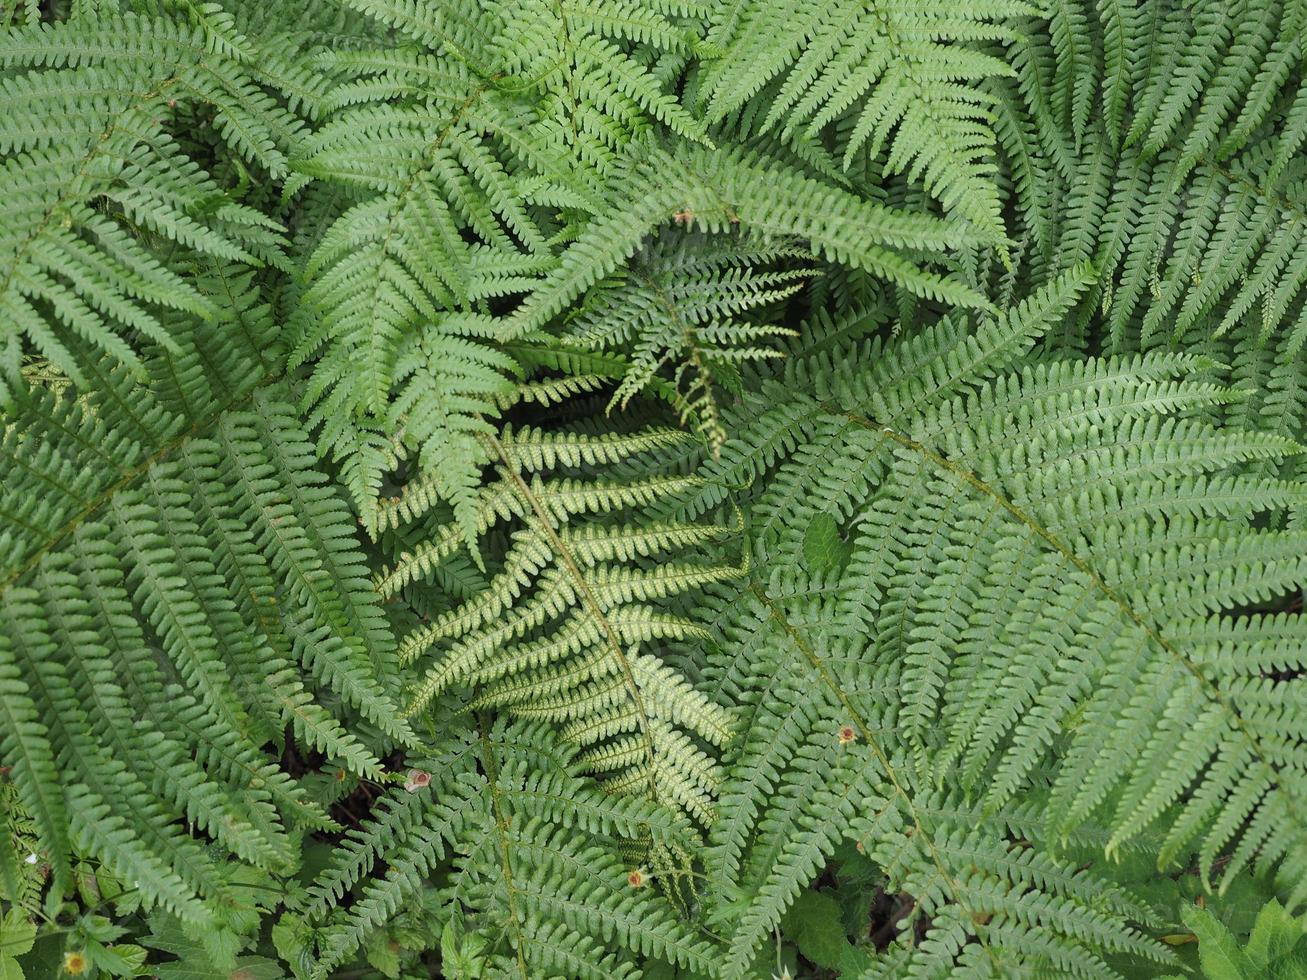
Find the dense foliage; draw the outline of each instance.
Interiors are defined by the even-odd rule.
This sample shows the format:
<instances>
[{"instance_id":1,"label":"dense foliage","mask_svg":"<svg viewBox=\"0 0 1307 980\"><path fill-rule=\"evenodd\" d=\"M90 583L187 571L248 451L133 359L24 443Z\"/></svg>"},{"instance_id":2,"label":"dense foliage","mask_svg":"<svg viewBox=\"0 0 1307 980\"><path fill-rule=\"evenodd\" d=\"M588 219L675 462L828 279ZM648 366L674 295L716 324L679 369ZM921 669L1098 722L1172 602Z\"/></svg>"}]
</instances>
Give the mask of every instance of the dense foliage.
<instances>
[{"instance_id":1,"label":"dense foliage","mask_svg":"<svg viewBox=\"0 0 1307 980\"><path fill-rule=\"evenodd\" d=\"M1307 976L1307 620L1307 151L1307 2L1280 0L0 0L0 978L723 977Z\"/></svg>"}]
</instances>

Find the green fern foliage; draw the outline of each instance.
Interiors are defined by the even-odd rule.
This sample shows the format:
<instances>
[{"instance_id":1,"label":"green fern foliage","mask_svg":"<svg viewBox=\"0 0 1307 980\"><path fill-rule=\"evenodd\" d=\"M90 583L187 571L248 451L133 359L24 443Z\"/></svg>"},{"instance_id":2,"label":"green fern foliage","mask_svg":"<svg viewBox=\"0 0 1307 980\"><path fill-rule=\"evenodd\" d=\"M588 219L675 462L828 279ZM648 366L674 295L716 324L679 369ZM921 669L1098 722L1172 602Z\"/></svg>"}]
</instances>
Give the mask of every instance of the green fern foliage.
<instances>
[{"instance_id":1,"label":"green fern foliage","mask_svg":"<svg viewBox=\"0 0 1307 980\"><path fill-rule=\"evenodd\" d=\"M1307 894L1307 635L1302 608L1307 579L1307 6L1300 0L870 0L0 0L0 977L464 978L1101 978L1296 971Z\"/></svg>"},{"instance_id":2,"label":"green fern foliage","mask_svg":"<svg viewBox=\"0 0 1307 980\"><path fill-rule=\"evenodd\" d=\"M326 812L262 750L285 730L360 776L383 777L376 747L413 741L384 680L395 656L394 641L349 535L345 506L314 468L313 452L279 382L259 369L260 348L232 342L230 322L205 345L198 334L178 355L159 346L146 363L153 378L143 386L117 364L98 362L99 390L85 398L28 387L4 439L2 635L5 749L15 789L40 838L57 889L68 889L73 854L93 854L135 888L190 923L208 922L224 904L236 907L231 869L180 827L180 819L213 840L227 856L284 873L298 864L295 842L300 830L333 826ZM270 323L256 307L247 323L251 342L267 341ZM250 285L250 275L220 269L228 286ZM376 734L360 740L346 725L365 720Z\"/></svg>"},{"instance_id":3,"label":"green fern foliage","mask_svg":"<svg viewBox=\"0 0 1307 980\"><path fill-rule=\"evenodd\" d=\"M302 136L303 122L268 93L282 83L275 62L264 72L187 18L126 14L119 18L13 27L0 36L0 69L5 75L0 112L0 196L4 208L0 258L4 271L0 397L10 403L17 396L24 342L70 378L86 384L88 367L77 355L85 349L107 353L145 377L136 337L176 350L178 341L159 314L164 309L212 317L214 310L201 291L152 253L132 232L171 242L214 259L259 265L282 262L284 240L277 222L228 193L206 173L178 139L178 131L195 116L213 116L214 133L233 162L279 177L286 174L289 149ZM302 69L284 81L297 87L306 84Z\"/></svg>"},{"instance_id":4,"label":"green fern foliage","mask_svg":"<svg viewBox=\"0 0 1307 980\"><path fill-rule=\"evenodd\" d=\"M931 195L996 241L1004 236L994 160L991 103L980 83L1012 73L1011 66L982 49L978 43L1011 40L1010 19L1035 10L1018 2L988 2L960 8L946 3L793 3L783 0L763 1L720 5L704 44L714 56L707 60L698 94L712 120L743 112L759 92L770 96L751 128L763 133L776 127L784 139L817 140L827 128L837 130L836 144L846 171L855 160L876 159L885 151L884 172L919 178Z\"/></svg>"},{"instance_id":5,"label":"green fern foliage","mask_svg":"<svg viewBox=\"0 0 1307 980\"><path fill-rule=\"evenodd\" d=\"M723 817L715 829L723 894L751 896L735 946L737 970L837 842L824 818L833 806L814 789L857 786L839 766L834 742L861 745L894 791L887 803L857 810L893 811L896 795L912 807L900 818L921 838L920 874L958 883L943 900L966 909L970 882L946 857L970 819L953 817L954 802L916 809L931 787L956 788L991 814L1031 797L1042 800L1042 837L1057 849L1092 827L1105 826L1108 856L1154 831L1161 867L1194 849L1205 881L1220 854L1224 875L1255 863L1301 901L1303 834L1296 817L1304 770L1295 739L1282 740L1292 680L1271 680L1266 671L1294 671L1303 637L1295 618L1243 612L1302 580L1301 544L1295 531L1250 531L1246 519L1294 504L1304 487L1271 478L1218 475L1233 465L1298 453L1299 445L1279 437L1218 431L1200 417L1234 395L1226 388L1182 379L1200 365L1182 355L1033 364L1016 373L995 374L1037 336L1035 312L1064 310L1074 298L1067 281L998 322L1025 323L1025 331L981 328L973 337L936 329L893 350L847 347L837 361L794 362L780 385L758 389L757 427L803 418L810 431L797 453L744 459L770 470L753 507L770 574L741 592L722 592L705 610L724 633L719 649L761 651L742 660L729 653L715 669L722 693L757 697L741 757L722 791ZM829 395L785 409L784 394L806 370L827 378ZM911 874L903 848L875 821L863 845ZM840 556L819 545L848 527L848 547ZM793 493L811 480L826 489L810 501ZM714 478L725 483L740 473L723 462ZM986 947L994 919L971 932ZM1122 753L1147 763L1122 769Z\"/></svg>"},{"instance_id":6,"label":"green fern foliage","mask_svg":"<svg viewBox=\"0 0 1307 980\"><path fill-rule=\"evenodd\" d=\"M440 930L442 954L488 975L634 976L636 960L647 958L704 973L713 956L709 940L682 921L672 903L658 890L652 869L632 864L617 841L635 836L666 847L686 839L686 826L674 813L646 801L604 793L582 779L574 751L552 741L539 725L500 724L478 731L462 729L450 756L427 762L435 776L430 784L394 801L345 845L340 860L309 887L310 902L301 913L306 926L315 926L320 950L310 975L329 976L331 968L416 894L431 892L438 910L430 926ZM335 906L339 896L381 859L394 862L384 879L368 885L348 911Z\"/></svg>"},{"instance_id":7,"label":"green fern foliage","mask_svg":"<svg viewBox=\"0 0 1307 980\"><path fill-rule=\"evenodd\" d=\"M775 324L745 320L739 314L787 299L801 289L803 277L817 273L816 268L766 268L787 259L807 259L807 253L798 245L732 236L724 242L711 237L681 236L674 232L672 237L656 239L570 323L566 340L580 349L632 351L630 365L613 396L612 405L625 407L633 397L653 386L660 368L675 363L670 400L679 408L682 422L691 422L716 454L728 437L720 419L718 387L738 392L740 363L781 356L772 339L793 333ZM694 216L681 211L681 221L691 222Z\"/></svg>"},{"instance_id":8,"label":"green fern foliage","mask_svg":"<svg viewBox=\"0 0 1307 980\"><path fill-rule=\"evenodd\" d=\"M435 697L457 685L474 689L473 709L491 709L557 724L564 738L584 749L577 762L604 777L610 791L632 792L679 807L706 823L712 818L712 796L719 778L714 761L695 741L719 747L731 736L730 714L703 698L656 654L660 645L701 635L694 622L658 608L663 600L695 591L737 574L730 565L668 560L666 556L722 539L728 529L711 524L641 520L642 513L694 482L677 476L620 481L571 477L563 474L617 463L682 441L675 431L655 430L603 437L512 429L484 437L499 461L499 479L482 489L478 503L478 532L507 535L507 548L482 590L410 631L400 642L400 661L419 664L420 680L411 688L409 712L421 710ZM431 575L464 544L457 523L435 525L382 576L377 589L386 596ZM408 485L388 513L411 521L424 516L430 488L420 479Z\"/></svg>"}]
</instances>

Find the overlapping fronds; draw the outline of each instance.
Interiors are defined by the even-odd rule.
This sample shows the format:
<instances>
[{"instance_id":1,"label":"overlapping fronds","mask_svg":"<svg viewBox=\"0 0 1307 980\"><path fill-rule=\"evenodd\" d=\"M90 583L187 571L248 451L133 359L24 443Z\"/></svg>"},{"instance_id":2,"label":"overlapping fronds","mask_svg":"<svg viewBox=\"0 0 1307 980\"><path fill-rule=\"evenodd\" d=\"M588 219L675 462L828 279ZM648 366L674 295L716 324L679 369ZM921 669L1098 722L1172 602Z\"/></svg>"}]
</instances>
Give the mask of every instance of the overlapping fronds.
<instances>
[{"instance_id":1,"label":"overlapping fronds","mask_svg":"<svg viewBox=\"0 0 1307 980\"><path fill-rule=\"evenodd\" d=\"M350 835L336 862L311 885L302 921L317 927L320 951L312 976L330 977L332 968L406 904L427 891L438 900L445 955L486 976L637 977L637 962L661 961L704 973L713 961L710 941L684 922L658 888L651 866L634 865L617 841L636 838L664 848L684 846L688 829L675 813L644 800L602 792L581 776L575 751L556 742L541 724L498 724L479 732L461 729L447 756L422 762L435 775L428 786L388 799L373 820ZM390 865L385 876L367 880L350 909L338 908L338 901L383 861Z\"/></svg>"},{"instance_id":2,"label":"overlapping fronds","mask_svg":"<svg viewBox=\"0 0 1307 980\"><path fill-rule=\"evenodd\" d=\"M221 260L258 264L284 262L280 223L229 193L206 173L185 144L184 129L196 118L207 118L233 158L274 178L286 175L289 154L302 135L303 122L270 93L284 85L293 100L313 94L306 71L279 73L276 58L262 64L227 47L188 17L127 15L7 28L0 36L0 304L0 400L12 403L26 354L36 353L74 381L89 383L87 360L108 353L143 377L141 341L180 349L166 322L170 310L213 317L214 307L186 276L150 246L157 240Z\"/></svg>"},{"instance_id":3,"label":"overlapping fronds","mask_svg":"<svg viewBox=\"0 0 1307 980\"><path fill-rule=\"evenodd\" d=\"M658 653L666 642L700 635L694 623L665 609L665 601L737 574L733 567L709 561L669 561L669 556L720 541L727 529L708 523L650 521L644 514L656 503L684 489L691 480L677 476L629 480L596 479L607 466L680 442L680 434L664 429L600 437L525 429L481 436L498 463L498 478L480 490L476 499L478 536L497 535L506 542L482 589L413 629L400 642L401 661L420 665L407 710L420 711L438 694L460 685L474 691L473 706L553 722L567 740L585 749L578 761L590 771L604 774L609 790L634 793L681 807L706 823L711 820L713 792L719 777L713 757L696 740L718 748L730 739L730 715L701 697ZM377 583L382 595L392 595L433 575L466 545L460 526L454 520L427 525ZM432 504L431 479L418 477L385 509L383 519L420 522Z\"/></svg>"},{"instance_id":4,"label":"overlapping fronds","mask_svg":"<svg viewBox=\"0 0 1307 980\"><path fill-rule=\"evenodd\" d=\"M1307 728L1303 720L1307 385L1307 6L1300 0L926 0L27 0L0 4L0 896L0 973L128 976L903 977L1143 976L1173 972L1239 946L1191 906L1202 891L1214 920L1254 894L1288 930L1307 903Z\"/></svg>"},{"instance_id":5,"label":"overlapping fronds","mask_svg":"<svg viewBox=\"0 0 1307 980\"><path fill-rule=\"evenodd\" d=\"M1077 945L1105 952L1133 939L1107 921L1067 910L1062 939L1036 938L1016 922L1042 922L1017 899L1003 906L978 873L1063 875L1072 891L1040 890L1040 900L1076 900L1101 913L1088 880L1045 864L1087 827L1104 828L1108 855L1153 834L1163 869L1195 852L1204 875L1235 875L1248 863L1276 876L1291 894L1301 887L1307 835L1297 821L1307 763L1289 722L1304 628L1296 615L1263 616L1247 611L1303 581L1302 542L1296 531L1250 530L1246 519L1298 505L1307 486L1239 473L1240 466L1299 452L1291 439L1214 428L1203 412L1235 397L1227 388L1183 379L1204 363L1180 354L1010 366L1088 284L1083 273L1065 278L973 333L948 322L888 348L856 342L794 363L732 414L743 429L742 453L709 465L709 481L732 486L753 475L754 548L766 573L739 587L717 588L703 612L723 654L709 662L723 701L748 704L747 733L721 792L721 817L713 830L712 883L727 900L741 891L749 903L733 943L733 970L744 971L755 949L845 833L831 823L854 825L866 849L932 909L948 906L947 926L927 910L932 929L962 929L943 959L974 965L991 954L1092 976ZM1016 852L933 798L936 787L974 801L987 814L1040 799L1036 853ZM679 507L693 514L715 499L700 489ZM797 383L805 376L824 379L814 390Z\"/></svg>"},{"instance_id":6,"label":"overlapping fronds","mask_svg":"<svg viewBox=\"0 0 1307 980\"><path fill-rule=\"evenodd\" d=\"M351 539L349 513L322 476L284 388L258 362L271 335L265 311L251 306L173 352L159 347L145 363L150 381L143 385L110 361L87 365L99 385L86 397L29 387L0 444L5 476L0 499L0 689L5 719L0 740L19 797L37 831L57 888L67 890L73 852L94 855L152 901L197 924L237 905L224 855L282 873L297 865L296 833L333 822L263 748L285 731L359 775L382 777L376 752L348 730L347 722L364 719L392 746L413 739L392 698L394 642ZM228 269L214 273L229 289L249 288L251 278ZM215 853L182 829L182 820L220 847Z\"/></svg>"},{"instance_id":7,"label":"overlapping fronds","mask_svg":"<svg viewBox=\"0 0 1307 980\"><path fill-rule=\"evenodd\" d=\"M1003 1L966 4L903 2L793 2L789 0L752 0L746 3L719 4L704 45L715 55L708 61L697 93L712 121L747 112L760 132L777 127L784 137L818 138L826 129L834 130L844 169L861 159L882 160L885 174L903 173L920 180L930 194L996 242L1004 237L992 128L991 99L980 82L1012 73L1012 67L977 43L1011 40L1010 19L1035 11L1024 3Z\"/></svg>"}]
</instances>

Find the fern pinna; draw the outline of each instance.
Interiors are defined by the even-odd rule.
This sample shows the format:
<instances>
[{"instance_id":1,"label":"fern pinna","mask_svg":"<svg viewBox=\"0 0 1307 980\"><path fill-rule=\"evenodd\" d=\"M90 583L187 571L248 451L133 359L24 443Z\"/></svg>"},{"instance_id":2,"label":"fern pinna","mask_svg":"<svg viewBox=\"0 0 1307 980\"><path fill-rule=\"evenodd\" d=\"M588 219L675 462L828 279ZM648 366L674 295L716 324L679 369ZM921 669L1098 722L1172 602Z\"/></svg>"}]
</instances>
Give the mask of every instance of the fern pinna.
<instances>
[{"instance_id":1,"label":"fern pinna","mask_svg":"<svg viewBox=\"0 0 1307 980\"><path fill-rule=\"evenodd\" d=\"M1292 936L1307 905L1303 586L1307 99L1302 0L866 2L778 0L10 0L0 18L0 976L625 978L1167 976L1186 971L1302 970Z\"/></svg>"}]
</instances>

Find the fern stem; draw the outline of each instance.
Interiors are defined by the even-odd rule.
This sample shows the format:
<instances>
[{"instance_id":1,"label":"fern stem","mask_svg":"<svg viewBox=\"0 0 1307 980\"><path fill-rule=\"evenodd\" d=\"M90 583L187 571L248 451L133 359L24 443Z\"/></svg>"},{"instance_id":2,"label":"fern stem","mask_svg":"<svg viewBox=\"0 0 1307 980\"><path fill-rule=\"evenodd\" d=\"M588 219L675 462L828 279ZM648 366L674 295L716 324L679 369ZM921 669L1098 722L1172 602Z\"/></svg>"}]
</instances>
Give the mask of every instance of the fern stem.
<instances>
[{"instance_id":1,"label":"fern stem","mask_svg":"<svg viewBox=\"0 0 1307 980\"><path fill-rule=\"evenodd\" d=\"M500 442L492 433L480 433L478 437L502 462L504 471L521 497L531 508L552 548L573 581L587 609L604 634L608 646L621 671L638 718L647 759L650 800L658 800L654 749L648 716L628 659L622 649L619 637L609 621L566 543L554 527L552 518L526 482Z\"/></svg>"},{"instance_id":2,"label":"fern stem","mask_svg":"<svg viewBox=\"0 0 1307 980\"><path fill-rule=\"evenodd\" d=\"M518 890L514 883L507 830L509 823L503 812L502 794L499 785L499 767L492 743L487 734L489 722L482 712L477 715L477 734L483 748L482 761L486 771L486 781L491 801L506 892L509 919L517 936L515 951L518 970L524 980L529 978L523 950L525 936L515 900Z\"/></svg>"},{"instance_id":3,"label":"fern stem","mask_svg":"<svg viewBox=\"0 0 1307 980\"><path fill-rule=\"evenodd\" d=\"M929 851L936 868L962 910L976 926L976 937L997 969L1000 964L998 958L983 936L981 916L968 907L960 885L947 869L932 836L923 823L911 795L900 781L897 770L874 736L870 727L851 699L820 656L756 582L751 580L750 589L759 602L767 608L770 616L804 655L822 682L836 697L857 729L859 735L872 751L911 818L916 832Z\"/></svg>"}]
</instances>

